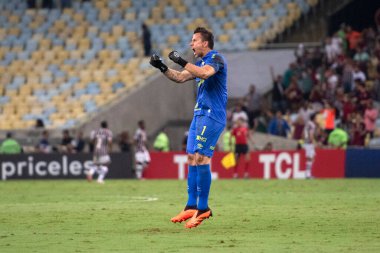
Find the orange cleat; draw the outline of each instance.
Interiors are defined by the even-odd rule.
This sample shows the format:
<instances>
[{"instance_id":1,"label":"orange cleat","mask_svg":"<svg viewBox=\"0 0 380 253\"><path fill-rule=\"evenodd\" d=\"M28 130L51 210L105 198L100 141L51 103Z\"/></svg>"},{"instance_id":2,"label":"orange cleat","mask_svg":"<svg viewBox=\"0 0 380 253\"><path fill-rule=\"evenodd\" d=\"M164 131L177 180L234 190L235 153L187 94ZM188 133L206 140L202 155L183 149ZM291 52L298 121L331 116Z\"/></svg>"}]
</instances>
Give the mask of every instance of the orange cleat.
<instances>
[{"instance_id":1,"label":"orange cleat","mask_svg":"<svg viewBox=\"0 0 380 253\"><path fill-rule=\"evenodd\" d=\"M198 214L199 212L198 210L192 217L185 225L186 228L194 228L201 224L203 220L210 218L212 216L212 212L211 209L208 209L208 210L200 214Z\"/></svg>"},{"instance_id":2,"label":"orange cleat","mask_svg":"<svg viewBox=\"0 0 380 253\"><path fill-rule=\"evenodd\" d=\"M196 209L189 209L181 211L178 215L170 219L174 223L185 221L192 217L197 211Z\"/></svg>"}]
</instances>

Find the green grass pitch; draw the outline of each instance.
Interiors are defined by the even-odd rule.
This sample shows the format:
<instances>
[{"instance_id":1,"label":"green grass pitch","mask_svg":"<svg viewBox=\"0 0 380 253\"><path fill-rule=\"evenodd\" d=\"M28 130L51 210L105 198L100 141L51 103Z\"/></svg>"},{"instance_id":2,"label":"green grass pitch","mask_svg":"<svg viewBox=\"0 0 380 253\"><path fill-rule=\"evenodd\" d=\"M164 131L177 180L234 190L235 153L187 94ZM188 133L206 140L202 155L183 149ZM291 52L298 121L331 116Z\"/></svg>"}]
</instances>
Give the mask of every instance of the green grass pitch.
<instances>
[{"instance_id":1,"label":"green grass pitch","mask_svg":"<svg viewBox=\"0 0 380 253\"><path fill-rule=\"evenodd\" d=\"M341 180L223 180L213 181L209 203L215 215L196 229L185 229L183 224L173 224L168 220L183 208L187 197L185 181L169 180L107 180L105 186L78 180L36 181L12 181L0 182L0 252L164 252L219 252L380 252L380 180Z\"/></svg>"}]
</instances>

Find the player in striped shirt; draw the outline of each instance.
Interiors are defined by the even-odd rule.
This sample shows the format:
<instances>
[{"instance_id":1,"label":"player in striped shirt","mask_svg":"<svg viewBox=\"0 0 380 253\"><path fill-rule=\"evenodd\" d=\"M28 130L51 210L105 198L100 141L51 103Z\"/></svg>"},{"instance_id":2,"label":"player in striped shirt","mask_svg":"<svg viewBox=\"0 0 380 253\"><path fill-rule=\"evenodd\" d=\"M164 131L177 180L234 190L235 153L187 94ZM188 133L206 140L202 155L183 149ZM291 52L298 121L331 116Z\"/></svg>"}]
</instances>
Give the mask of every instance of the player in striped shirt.
<instances>
[{"instance_id":1,"label":"player in striped shirt","mask_svg":"<svg viewBox=\"0 0 380 253\"><path fill-rule=\"evenodd\" d=\"M93 142L94 146L93 160L93 164L87 173L87 180L92 181L94 173L98 174L97 183L104 183L104 179L108 171L108 167L111 162L110 156L109 154L112 150L112 141L113 135L112 131L108 129L108 125L106 121L102 121L99 129L95 130L91 132L91 141Z\"/></svg>"},{"instance_id":2,"label":"player in striped shirt","mask_svg":"<svg viewBox=\"0 0 380 253\"><path fill-rule=\"evenodd\" d=\"M143 177L143 172L144 170L150 162L151 160L148 150L146 146L147 139L147 135L145 129L145 122L141 119L138 123L138 128L135 133L134 138L135 146L136 144L135 151L135 168L136 178L138 179L142 179Z\"/></svg>"},{"instance_id":3,"label":"player in striped shirt","mask_svg":"<svg viewBox=\"0 0 380 253\"><path fill-rule=\"evenodd\" d=\"M315 146L317 142L315 137L316 135L316 113L315 113L311 115L309 120L305 126L304 129L303 137L304 141L303 147L305 151L306 161L306 178L312 178L312 167L315 157L316 152L315 151Z\"/></svg>"}]
</instances>

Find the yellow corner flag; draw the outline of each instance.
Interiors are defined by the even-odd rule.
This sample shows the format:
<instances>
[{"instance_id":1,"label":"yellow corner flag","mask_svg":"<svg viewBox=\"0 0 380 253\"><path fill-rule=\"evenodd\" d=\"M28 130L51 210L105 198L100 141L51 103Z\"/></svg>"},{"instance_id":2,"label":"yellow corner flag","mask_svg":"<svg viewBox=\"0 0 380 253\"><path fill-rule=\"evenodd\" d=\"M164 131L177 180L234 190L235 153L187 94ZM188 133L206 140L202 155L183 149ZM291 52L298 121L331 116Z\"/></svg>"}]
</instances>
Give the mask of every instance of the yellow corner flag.
<instances>
[{"instance_id":1,"label":"yellow corner flag","mask_svg":"<svg viewBox=\"0 0 380 253\"><path fill-rule=\"evenodd\" d=\"M230 152L228 153L222 158L221 163L224 168L228 170L229 169L235 166L236 164L235 156L233 152Z\"/></svg>"}]
</instances>

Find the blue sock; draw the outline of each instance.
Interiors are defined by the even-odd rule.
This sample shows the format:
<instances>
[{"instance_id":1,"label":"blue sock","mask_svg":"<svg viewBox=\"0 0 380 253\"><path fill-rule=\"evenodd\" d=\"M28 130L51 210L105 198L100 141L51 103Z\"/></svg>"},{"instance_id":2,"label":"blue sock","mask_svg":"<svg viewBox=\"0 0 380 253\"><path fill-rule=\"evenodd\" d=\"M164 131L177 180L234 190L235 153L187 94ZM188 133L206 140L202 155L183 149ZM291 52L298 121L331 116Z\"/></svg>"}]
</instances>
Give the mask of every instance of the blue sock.
<instances>
[{"instance_id":1,"label":"blue sock","mask_svg":"<svg viewBox=\"0 0 380 253\"><path fill-rule=\"evenodd\" d=\"M188 176L187 180L188 188L188 201L186 206L196 208L197 204L197 168L198 167L189 165L188 168Z\"/></svg>"},{"instance_id":2,"label":"blue sock","mask_svg":"<svg viewBox=\"0 0 380 253\"><path fill-rule=\"evenodd\" d=\"M197 168L197 188L199 200L198 203L198 210L206 210L208 207L208 199L211 183L211 174L210 167L209 163L204 165L198 165Z\"/></svg>"}]
</instances>

